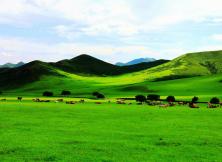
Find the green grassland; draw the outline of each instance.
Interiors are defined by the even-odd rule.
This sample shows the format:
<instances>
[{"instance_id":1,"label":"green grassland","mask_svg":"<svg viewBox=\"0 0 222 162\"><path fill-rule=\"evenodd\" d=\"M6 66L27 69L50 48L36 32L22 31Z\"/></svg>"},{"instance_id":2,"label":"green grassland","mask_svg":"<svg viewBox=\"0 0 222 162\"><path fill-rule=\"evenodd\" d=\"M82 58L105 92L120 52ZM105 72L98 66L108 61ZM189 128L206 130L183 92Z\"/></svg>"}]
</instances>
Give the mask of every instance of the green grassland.
<instances>
[{"instance_id":1,"label":"green grassland","mask_svg":"<svg viewBox=\"0 0 222 162\"><path fill-rule=\"evenodd\" d=\"M221 62L222 58L222 51L214 51L212 52L193 53L184 55L164 64L141 71L119 75L107 76L101 76L90 74L77 74L59 69L55 67L51 68L51 64L35 62L20 69L16 69L16 72L11 71L11 78L14 78L14 73L19 74L23 74L24 78L22 83L26 83L15 88L11 82L17 83L17 80L12 79L1 86L4 91L4 96L16 96L20 95L25 96L41 96L43 91L48 90L54 92L55 96L59 96L62 90L69 90L73 93L71 97L91 97L91 93L94 91L99 91L105 94L107 98L124 97L132 97L138 94L142 94L146 95L150 93L157 93L163 96L174 95L180 98L190 98L195 95L200 97L203 100L208 100L212 97L216 96L221 97L222 87L222 66ZM94 58L84 55L82 61L80 57L74 59L78 66L76 67L80 67L81 63L85 61L89 57L91 61L100 64L101 61L97 60ZM103 68L98 65L97 64L96 69ZM67 64L71 67L72 60ZM101 65L105 66L107 63L102 62ZM4 87L11 87L4 90ZM80 59L80 63L76 61ZM112 68L116 68L109 64ZM28 72L29 75L24 75ZM41 68L37 68L39 65Z\"/></svg>"},{"instance_id":2,"label":"green grassland","mask_svg":"<svg viewBox=\"0 0 222 162\"><path fill-rule=\"evenodd\" d=\"M208 101L212 97L222 97L222 75L220 74L187 78L174 80L160 81L156 82L148 81L144 80L137 83L136 80L124 79L125 76L101 78L102 77L93 77L88 79L84 77L69 74L72 75L66 78L56 77L46 77L41 80L31 84L29 84L18 89L5 92L4 96L16 96L20 95L25 96L32 96L34 97L41 96L43 91L48 90L54 92L55 96L59 96L62 90L69 90L73 93L71 97L92 97L91 94L94 91L99 91L105 94L107 98L126 97L133 97L138 94L142 94L147 95L147 94L156 93L162 96L174 95L179 98L190 99L194 96L199 96L202 101ZM129 78L129 76L126 77Z\"/></svg>"},{"instance_id":3,"label":"green grassland","mask_svg":"<svg viewBox=\"0 0 222 162\"><path fill-rule=\"evenodd\" d=\"M21 102L12 100L5 102L0 102L0 161L83 161L133 161L186 161L221 161L222 142L221 144L222 132L221 109L206 109L206 105L201 105L201 109L191 109L181 106L166 109L162 109L145 105L120 105L104 103L101 105L97 105L92 102L88 102L84 104L68 105L61 103L34 103L28 100Z\"/></svg>"},{"instance_id":4,"label":"green grassland","mask_svg":"<svg viewBox=\"0 0 222 162\"><path fill-rule=\"evenodd\" d=\"M133 97L138 94L159 94L163 100L169 95L175 95L176 99L190 101L193 96L198 96L201 101L208 101L215 96L222 99L222 51L216 51L184 55L171 61L143 70L139 70L152 65L144 64L135 67L120 68L85 55L71 60L64 60L57 63L46 63L35 61L15 69L0 69L0 91L4 92L0 95L0 99L7 98L6 102L0 100L0 161L88 161L133 161L221 161L222 142L222 124L221 117L222 109L206 109L206 105L200 105L202 109L190 109L186 106L177 106L166 109L144 105L138 106L133 101L133 105L118 105L114 103L118 97ZM85 104L68 105L64 103L37 103L30 101L37 97L42 98L43 91L50 91L54 92L54 98L46 98L50 99L63 98L67 100L73 100L77 101L81 98L88 98ZM92 100L92 94L95 90L105 94L107 100ZM67 98L60 95L62 90L69 90L73 94ZM18 96L24 97L22 102L15 101ZM84 64L91 59L92 64ZM103 73L113 75L95 75ZM102 103L101 105L95 104L96 101ZM78 71L92 73L76 73ZM107 66L101 72L102 66Z\"/></svg>"}]
</instances>

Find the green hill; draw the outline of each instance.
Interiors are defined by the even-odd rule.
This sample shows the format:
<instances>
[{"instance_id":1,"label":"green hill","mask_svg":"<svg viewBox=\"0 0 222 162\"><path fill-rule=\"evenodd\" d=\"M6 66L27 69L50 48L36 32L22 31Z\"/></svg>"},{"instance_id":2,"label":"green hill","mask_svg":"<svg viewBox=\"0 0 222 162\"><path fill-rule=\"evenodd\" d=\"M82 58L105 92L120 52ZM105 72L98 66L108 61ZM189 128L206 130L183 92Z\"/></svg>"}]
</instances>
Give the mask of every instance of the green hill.
<instances>
[{"instance_id":1,"label":"green hill","mask_svg":"<svg viewBox=\"0 0 222 162\"><path fill-rule=\"evenodd\" d=\"M149 74L149 80L157 80L155 81L168 80L177 79L190 77L199 76L209 75L222 73L222 66L221 62L222 58L222 51L209 51L207 52L191 53L183 55L167 63L147 70L143 71L143 73Z\"/></svg>"},{"instance_id":2,"label":"green hill","mask_svg":"<svg viewBox=\"0 0 222 162\"><path fill-rule=\"evenodd\" d=\"M168 62L168 60L159 60L152 62L145 63L141 63L134 65L126 66L122 67L111 64L98 59L88 55L84 54L69 60L63 60L56 63L52 64L53 66L66 72L83 75L95 75L104 76L109 75L107 76L126 74L124 73L129 73L143 70L160 65L164 63Z\"/></svg>"},{"instance_id":3,"label":"green hill","mask_svg":"<svg viewBox=\"0 0 222 162\"><path fill-rule=\"evenodd\" d=\"M48 75L52 75L59 76L59 74L54 71L53 67L46 63L39 61L34 61L17 68L6 68L0 69L0 85L1 89L11 89L34 82L40 80L43 75L47 76Z\"/></svg>"},{"instance_id":4,"label":"green hill","mask_svg":"<svg viewBox=\"0 0 222 162\"><path fill-rule=\"evenodd\" d=\"M21 67L13 69L0 69L0 83L1 89L5 90L9 93L14 94L27 94L31 95L35 94L40 95L43 91L48 90L55 92L58 96L62 90L68 90L72 91L74 96L84 96L91 95L91 91L100 91L109 96L133 96L140 93L144 94L151 93L158 93L162 95L204 95L220 95L220 91L222 91L222 66L220 62L222 59L222 51L215 51L211 52L192 53L181 56L169 62L165 61L166 63L160 61L159 65L157 66L153 64L139 64L122 68L121 70L114 65L102 61L87 55L82 55L76 58L69 60L65 60L55 63L46 63L38 61L32 62ZM146 66L150 66L144 70L138 70Z\"/></svg>"},{"instance_id":5,"label":"green hill","mask_svg":"<svg viewBox=\"0 0 222 162\"><path fill-rule=\"evenodd\" d=\"M90 77L91 76L105 76L109 75L110 76L117 75L139 71L146 69L163 64L169 61L165 60L158 60L153 62L147 63L142 63L134 65L122 67L117 66L103 61L95 58L88 55L81 55L70 60L63 60L56 63L49 63L38 61L34 61L17 68L0 68L0 85L1 89L11 89L26 85L27 84L41 80L45 76L53 76L66 78L68 74L76 74Z\"/></svg>"}]
</instances>

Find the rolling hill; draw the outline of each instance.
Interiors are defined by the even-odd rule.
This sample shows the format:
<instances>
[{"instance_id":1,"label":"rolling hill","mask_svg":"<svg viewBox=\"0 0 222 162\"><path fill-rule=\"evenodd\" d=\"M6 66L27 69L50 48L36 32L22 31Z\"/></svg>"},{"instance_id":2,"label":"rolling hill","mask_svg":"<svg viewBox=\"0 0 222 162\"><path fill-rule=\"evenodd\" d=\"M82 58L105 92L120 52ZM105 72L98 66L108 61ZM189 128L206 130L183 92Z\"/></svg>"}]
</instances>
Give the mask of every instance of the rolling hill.
<instances>
[{"instance_id":1,"label":"rolling hill","mask_svg":"<svg viewBox=\"0 0 222 162\"><path fill-rule=\"evenodd\" d=\"M0 69L0 85L3 90L13 94L36 94L41 95L42 91L49 90L58 94L64 89L72 91L74 95L81 96L91 95L91 91L100 91L109 96L133 96L139 93L143 94L152 93L158 93L164 95L219 95L219 92L222 91L222 67L221 63L222 57L222 51L213 51L209 52L192 53L183 55L171 61L156 61L156 64L145 63L123 67L119 67L99 60L87 55L82 55L70 60L63 60L56 63L47 63L36 61L27 64L21 67L13 69Z\"/></svg>"},{"instance_id":2,"label":"rolling hill","mask_svg":"<svg viewBox=\"0 0 222 162\"><path fill-rule=\"evenodd\" d=\"M222 73L222 66L221 62L222 58L222 51L209 51L205 52L191 53L183 55L165 64L146 70L144 73L149 73L151 77L148 79L161 80L169 80L183 78L208 75L218 74Z\"/></svg>"},{"instance_id":3,"label":"rolling hill","mask_svg":"<svg viewBox=\"0 0 222 162\"><path fill-rule=\"evenodd\" d=\"M164 63L168 62L168 60L158 60L154 62L148 63L143 63L129 66L121 67L114 65L84 54L76 57L70 60L64 60L54 63L49 63L38 61L34 61L24 65L17 68L0 68L0 83L1 89L5 89L18 87L32 82L39 81L41 77L45 76L68 77L60 72L62 72L87 76L110 76L124 74L138 71L146 69L163 64Z\"/></svg>"}]
</instances>

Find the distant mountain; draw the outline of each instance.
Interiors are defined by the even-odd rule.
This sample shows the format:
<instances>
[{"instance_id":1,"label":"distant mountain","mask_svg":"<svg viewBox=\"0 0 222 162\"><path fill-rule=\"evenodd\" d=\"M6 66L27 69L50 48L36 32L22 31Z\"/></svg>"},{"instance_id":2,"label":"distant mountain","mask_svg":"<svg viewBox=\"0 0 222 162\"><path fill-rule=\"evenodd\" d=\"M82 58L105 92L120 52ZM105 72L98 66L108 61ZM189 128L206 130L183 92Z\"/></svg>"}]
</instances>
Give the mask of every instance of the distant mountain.
<instances>
[{"instance_id":1,"label":"distant mountain","mask_svg":"<svg viewBox=\"0 0 222 162\"><path fill-rule=\"evenodd\" d=\"M5 65L0 65L0 68L16 68L24 65L25 63L24 62L20 62L16 64L9 63L3 64Z\"/></svg>"},{"instance_id":2,"label":"distant mountain","mask_svg":"<svg viewBox=\"0 0 222 162\"><path fill-rule=\"evenodd\" d=\"M119 62L114 65L121 66L126 66L133 65L141 63L152 62L157 60L153 58L138 58L140 59L135 59L131 61L126 63L123 63Z\"/></svg>"}]
</instances>

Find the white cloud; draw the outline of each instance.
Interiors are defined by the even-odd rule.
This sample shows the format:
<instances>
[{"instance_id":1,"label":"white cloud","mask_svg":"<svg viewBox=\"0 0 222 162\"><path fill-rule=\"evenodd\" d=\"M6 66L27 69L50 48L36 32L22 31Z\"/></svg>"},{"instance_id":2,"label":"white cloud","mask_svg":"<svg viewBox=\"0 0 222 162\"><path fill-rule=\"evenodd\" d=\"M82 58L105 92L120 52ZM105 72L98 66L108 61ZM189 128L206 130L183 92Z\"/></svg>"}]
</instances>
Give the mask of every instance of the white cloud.
<instances>
[{"instance_id":1,"label":"white cloud","mask_svg":"<svg viewBox=\"0 0 222 162\"><path fill-rule=\"evenodd\" d=\"M173 58L183 53L189 52L192 47L184 47L184 44L176 48L178 42L164 49L157 47L153 48L145 46L146 42L140 41L138 35L146 36L147 33L159 32L159 30L167 32L168 28L173 29L173 26L186 22L188 26L191 23L197 23L206 21L215 23L222 22L222 12L221 8L222 4L222 0L188 0L184 1L172 0L157 0L159 5L149 5L150 2L146 0L137 1L131 0L68 0L0 0L0 23L6 23L12 25L23 24L30 25L33 23L37 24L44 18L51 20L61 20L53 24L54 31L60 36L68 38L70 42L58 43L62 40L51 40L52 44L35 42L26 39L6 37L0 37L0 56L4 56L1 62L7 62L10 60L20 60L29 61L34 59L51 60L57 60L74 57L75 54L88 53L111 62L128 60L139 57L145 57L154 56L158 58ZM113 35L116 39L109 42L125 42L117 46L110 44L108 45L104 43L95 45L93 37L102 37L109 39ZM73 38L80 37L85 38L86 35L91 36L87 44L80 41L75 43ZM216 49L220 46L210 46L206 48L201 48L201 50ZM216 40L222 40L221 35L214 35L212 38ZM130 45L125 45L130 40L129 37L133 38ZM34 33L37 28L30 28ZM38 24L42 27L46 24ZM198 46L196 49L200 49Z\"/></svg>"},{"instance_id":2,"label":"white cloud","mask_svg":"<svg viewBox=\"0 0 222 162\"><path fill-rule=\"evenodd\" d=\"M212 40L213 39L217 41L222 41L222 34L216 34L212 36Z\"/></svg>"},{"instance_id":3,"label":"white cloud","mask_svg":"<svg viewBox=\"0 0 222 162\"><path fill-rule=\"evenodd\" d=\"M14 62L23 61L27 62L32 60L55 61L71 58L83 53L92 55L92 56L111 62L130 60L139 57L151 57L155 52L155 57L161 57L161 54L148 48L144 46L124 46L118 47L111 45L104 44L102 45L95 45L85 44L73 42L65 43L45 44L19 38L0 38L0 51L1 63L10 62L10 61Z\"/></svg>"},{"instance_id":4,"label":"white cloud","mask_svg":"<svg viewBox=\"0 0 222 162\"><path fill-rule=\"evenodd\" d=\"M33 14L55 18L62 18L69 21L75 25L69 27L69 32L75 32L76 24L80 24L80 31L88 35L116 34L122 36L133 36L139 33L160 29L164 29L170 26L186 21L201 22L211 18L215 21L215 17L219 20L222 16L222 12L221 8L222 4L222 0L188 0L184 1L172 0L156 0L163 5L153 7L148 5L144 8L144 3L125 0L120 1L118 0L108 0L104 1L86 0L28 0L0 0L0 22L12 22L17 23L25 17L32 17ZM29 18L27 23L31 23ZM59 24L64 26L66 24ZM140 8L143 8L142 12ZM151 11L154 14L150 14ZM137 5L133 4L137 3Z\"/></svg>"}]
</instances>

